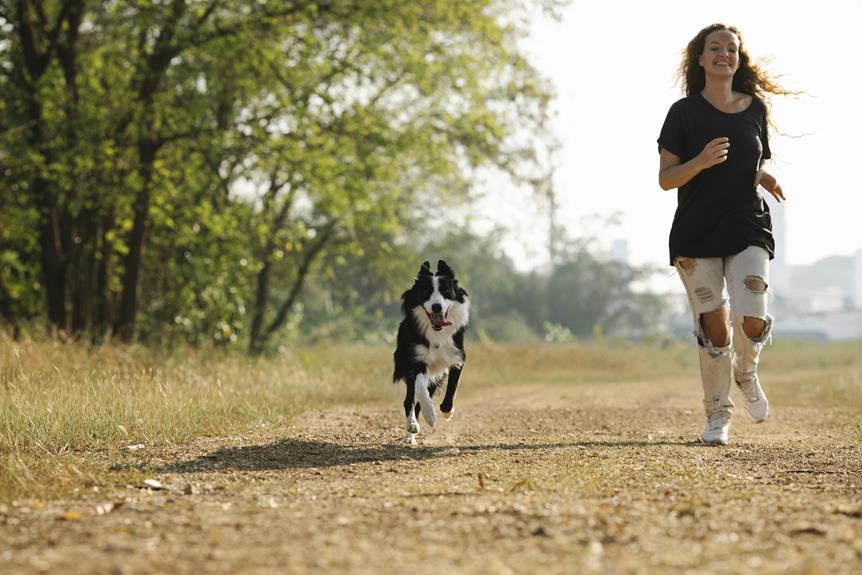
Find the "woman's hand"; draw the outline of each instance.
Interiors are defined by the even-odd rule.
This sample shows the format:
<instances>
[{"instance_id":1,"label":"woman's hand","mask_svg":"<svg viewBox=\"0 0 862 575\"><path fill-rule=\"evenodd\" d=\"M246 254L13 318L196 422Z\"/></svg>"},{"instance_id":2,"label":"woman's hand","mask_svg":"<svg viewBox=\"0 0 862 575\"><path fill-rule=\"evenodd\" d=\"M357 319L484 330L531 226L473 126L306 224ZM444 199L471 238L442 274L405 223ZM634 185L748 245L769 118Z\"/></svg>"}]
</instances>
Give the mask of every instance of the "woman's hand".
<instances>
[{"instance_id":1,"label":"woman's hand","mask_svg":"<svg viewBox=\"0 0 862 575\"><path fill-rule=\"evenodd\" d=\"M660 159L659 184L662 189L668 190L674 188L678 188L688 183L702 171L713 166L724 162L727 158L729 147L729 137L720 137L714 139L707 144L700 154L681 164L679 157L664 148L660 148Z\"/></svg>"},{"instance_id":2,"label":"woman's hand","mask_svg":"<svg viewBox=\"0 0 862 575\"><path fill-rule=\"evenodd\" d=\"M711 140L697 157L698 162L703 170L726 161L729 151L729 138L725 137L721 137Z\"/></svg>"},{"instance_id":3,"label":"woman's hand","mask_svg":"<svg viewBox=\"0 0 862 575\"><path fill-rule=\"evenodd\" d=\"M786 200L781 187L777 182L776 178L763 169L761 169L757 172L754 184L755 190L758 186L762 186L767 191L780 203Z\"/></svg>"}]
</instances>

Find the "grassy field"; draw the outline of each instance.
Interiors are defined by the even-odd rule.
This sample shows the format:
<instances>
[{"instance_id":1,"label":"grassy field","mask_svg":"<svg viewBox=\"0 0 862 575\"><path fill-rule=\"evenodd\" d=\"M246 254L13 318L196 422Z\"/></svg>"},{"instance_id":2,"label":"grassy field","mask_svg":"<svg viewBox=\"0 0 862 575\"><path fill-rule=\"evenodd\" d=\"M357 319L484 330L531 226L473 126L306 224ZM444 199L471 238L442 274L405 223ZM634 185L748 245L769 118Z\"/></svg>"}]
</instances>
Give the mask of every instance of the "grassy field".
<instances>
[{"instance_id":1,"label":"grassy field","mask_svg":"<svg viewBox=\"0 0 862 575\"><path fill-rule=\"evenodd\" d=\"M191 351L165 356L134 347L106 347L89 349L80 344L1 340L0 345L0 501L68 495L85 487L129 482L140 472L115 465L129 455L128 446L178 444L202 437L214 437L261 428L281 429L299 414L318 407L386 402L397 405L401 388L390 384L391 349L350 346L322 346L300 348L279 357L253 359L237 354ZM627 343L563 345L470 345L466 389L529 384L572 386L590 384L679 380L696 390L696 354L689 344L648 347ZM788 406L862 407L862 342L825 345L813 343L779 344L767 349L762 365L763 379L768 382L772 400Z\"/></svg>"}]
</instances>

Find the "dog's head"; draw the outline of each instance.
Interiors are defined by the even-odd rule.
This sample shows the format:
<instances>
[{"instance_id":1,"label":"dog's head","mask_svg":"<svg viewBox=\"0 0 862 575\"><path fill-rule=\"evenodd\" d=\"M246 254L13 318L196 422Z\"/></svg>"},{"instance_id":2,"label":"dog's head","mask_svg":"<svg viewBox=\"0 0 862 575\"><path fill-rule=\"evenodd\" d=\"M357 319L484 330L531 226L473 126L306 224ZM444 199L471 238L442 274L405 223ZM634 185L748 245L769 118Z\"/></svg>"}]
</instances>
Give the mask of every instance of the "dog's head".
<instances>
[{"instance_id":1,"label":"dog's head","mask_svg":"<svg viewBox=\"0 0 862 575\"><path fill-rule=\"evenodd\" d=\"M421 327L439 332L447 328L458 329L467 323L469 300L467 292L459 286L454 272L445 261L439 259L436 274L432 272L429 261L423 262L411 288L402 294L402 308L405 314L412 313Z\"/></svg>"}]
</instances>

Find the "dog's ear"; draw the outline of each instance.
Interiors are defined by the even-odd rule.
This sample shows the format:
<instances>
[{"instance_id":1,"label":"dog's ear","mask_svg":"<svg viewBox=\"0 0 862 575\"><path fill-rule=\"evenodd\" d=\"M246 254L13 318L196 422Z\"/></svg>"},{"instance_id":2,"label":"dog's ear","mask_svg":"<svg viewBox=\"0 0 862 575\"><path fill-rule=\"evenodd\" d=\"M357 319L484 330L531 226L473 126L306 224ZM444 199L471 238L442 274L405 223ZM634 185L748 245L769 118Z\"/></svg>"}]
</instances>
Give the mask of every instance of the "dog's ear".
<instances>
[{"instance_id":1,"label":"dog's ear","mask_svg":"<svg viewBox=\"0 0 862 575\"><path fill-rule=\"evenodd\" d=\"M441 259L442 260L438 260L437 269L437 276L445 276L454 277L454 272L445 261Z\"/></svg>"},{"instance_id":2,"label":"dog's ear","mask_svg":"<svg viewBox=\"0 0 862 575\"><path fill-rule=\"evenodd\" d=\"M429 261L424 261L421 266L417 275L417 279L418 279L424 276L428 276L433 275L430 265Z\"/></svg>"},{"instance_id":3,"label":"dog's ear","mask_svg":"<svg viewBox=\"0 0 862 575\"><path fill-rule=\"evenodd\" d=\"M453 282L453 286L458 300L463 302L463 297L469 297L469 294L463 288L459 286L457 278Z\"/></svg>"}]
</instances>

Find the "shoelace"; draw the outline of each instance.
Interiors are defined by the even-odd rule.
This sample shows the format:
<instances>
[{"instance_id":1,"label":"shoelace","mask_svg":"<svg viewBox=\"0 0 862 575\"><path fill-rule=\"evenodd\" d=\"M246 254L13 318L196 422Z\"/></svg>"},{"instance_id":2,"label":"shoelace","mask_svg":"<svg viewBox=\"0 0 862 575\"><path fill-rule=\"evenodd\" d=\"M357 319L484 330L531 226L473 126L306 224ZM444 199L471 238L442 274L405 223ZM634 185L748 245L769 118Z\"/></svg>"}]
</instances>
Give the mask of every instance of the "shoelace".
<instances>
[{"instance_id":1,"label":"shoelace","mask_svg":"<svg viewBox=\"0 0 862 575\"><path fill-rule=\"evenodd\" d=\"M760 395L756 379L753 379L748 382L738 384L738 386L747 400L747 401L752 402L758 401L760 399Z\"/></svg>"},{"instance_id":2,"label":"shoelace","mask_svg":"<svg viewBox=\"0 0 862 575\"><path fill-rule=\"evenodd\" d=\"M719 430L725 426L729 421L729 417L723 415L713 415L708 418L708 425L709 429L714 431Z\"/></svg>"}]
</instances>

